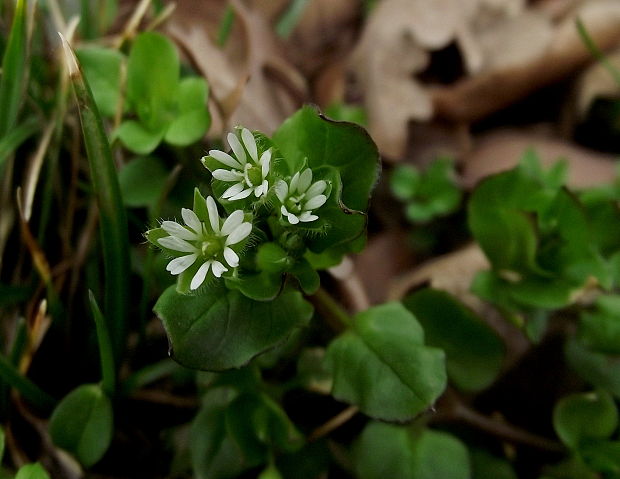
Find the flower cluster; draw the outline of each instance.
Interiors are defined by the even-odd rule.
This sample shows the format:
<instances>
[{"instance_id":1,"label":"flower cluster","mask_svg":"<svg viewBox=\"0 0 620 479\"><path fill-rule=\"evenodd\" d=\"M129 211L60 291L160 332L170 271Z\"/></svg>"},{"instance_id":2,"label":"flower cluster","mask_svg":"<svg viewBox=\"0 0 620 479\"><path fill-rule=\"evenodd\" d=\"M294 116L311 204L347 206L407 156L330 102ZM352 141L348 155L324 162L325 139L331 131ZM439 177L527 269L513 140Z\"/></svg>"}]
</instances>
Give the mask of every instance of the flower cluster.
<instances>
[{"instance_id":1,"label":"flower cluster","mask_svg":"<svg viewBox=\"0 0 620 479\"><path fill-rule=\"evenodd\" d=\"M210 171L214 180L233 184L223 186L215 182L213 187L228 212L236 201L241 206L224 218L220 217L216 201L211 195L205 199L197 192L193 210L184 208L181 212L184 224L173 221L163 221L160 228L147 232L147 239L173 256L166 269L173 275L186 274L185 286L191 275L189 290L197 290L211 274L214 278L233 278L240 263L240 253L253 228L253 224L245 219L256 214L259 225L261 216L273 216L280 225L278 232L270 231L275 240L284 231L300 224L310 223L319 219L319 209L327 202L331 189L331 183L323 179L313 182L313 170L305 166L289 177L282 174L273 158L274 149L268 140L257 143L255 136L247 128L241 128L235 133L229 133L227 138L231 151L210 150L200 161Z\"/></svg>"},{"instance_id":2,"label":"flower cluster","mask_svg":"<svg viewBox=\"0 0 620 479\"><path fill-rule=\"evenodd\" d=\"M205 280L210 269L217 279L224 273L230 270L224 265L226 264L231 268L236 268L239 264L239 257L233 247L248 237L252 229L252 223L244 221L245 215L242 210L236 210L224 220L219 216L216 204L213 198L209 195L206 199L208 222L203 222L193 210L182 208L182 215L185 225L172 221L163 221L161 227L169 235L156 240L159 245L172 251L180 253L181 256L176 257L168 264L166 269L173 275L177 275L183 272L193 265L199 259L202 263L191 280L190 289L195 290L201 286Z\"/></svg>"}]
</instances>

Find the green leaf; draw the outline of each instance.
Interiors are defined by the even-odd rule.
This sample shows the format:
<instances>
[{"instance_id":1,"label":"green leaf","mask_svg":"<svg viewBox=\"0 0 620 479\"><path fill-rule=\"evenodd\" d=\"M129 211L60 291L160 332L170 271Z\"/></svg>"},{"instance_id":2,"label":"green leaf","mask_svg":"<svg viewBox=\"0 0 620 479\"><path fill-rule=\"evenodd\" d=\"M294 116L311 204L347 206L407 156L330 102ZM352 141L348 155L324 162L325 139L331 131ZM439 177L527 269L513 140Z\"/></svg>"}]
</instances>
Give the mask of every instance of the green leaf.
<instances>
[{"instance_id":1,"label":"green leaf","mask_svg":"<svg viewBox=\"0 0 620 479\"><path fill-rule=\"evenodd\" d=\"M364 214L368 207L370 194L377 180L380 165L377 147L364 129L357 125L350 123L331 121L320 115L312 107L304 107L283 123L273 136L273 142L283 156L283 160L276 164L283 176L291 176L306 164L315 171L321 167L330 167L336 170L341 179L342 191L338 189L339 185L335 184L327 203L320 210L319 217L328 219L330 228L326 233L310 239L309 246L312 251L320 252L339 243L345 244L363 234L366 222Z\"/></svg>"},{"instance_id":2,"label":"green leaf","mask_svg":"<svg viewBox=\"0 0 620 479\"><path fill-rule=\"evenodd\" d=\"M16 474L15 479L50 479L50 477L46 470L38 463L32 464L27 464L21 467Z\"/></svg>"},{"instance_id":3,"label":"green leaf","mask_svg":"<svg viewBox=\"0 0 620 479\"><path fill-rule=\"evenodd\" d=\"M443 391L446 385L445 358L443 351L424 345L424 332L414 316L399 303L393 302L374 307L355 316L352 327L333 341L327 349L326 364L334 378L332 392L335 398L358 406L362 412L374 418L392 421L407 421L431 406Z\"/></svg>"},{"instance_id":4,"label":"green leaf","mask_svg":"<svg viewBox=\"0 0 620 479\"><path fill-rule=\"evenodd\" d=\"M122 54L116 50L98 47L90 47L77 50L76 54L82 66L84 73L91 87L94 99L100 111L103 116L111 117L115 115L118 106L120 95L121 73L121 64L124 58Z\"/></svg>"},{"instance_id":5,"label":"green leaf","mask_svg":"<svg viewBox=\"0 0 620 479\"><path fill-rule=\"evenodd\" d=\"M119 182L124 202L127 206L134 207L154 207L159 199L167 180L169 173L162 161L157 158L151 157L143 157L133 159L122 168L119 173ZM148 181L144 180L148 177Z\"/></svg>"},{"instance_id":6,"label":"green leaf","mask_svg":"<svg viewBox=\"0 0 620 479\"><path fill-rule=\"evenodd\" d=\"M470 450L470 455L472 470L472 479L518 479L516 474L508 461L499 458L486 452L485 450L475 448Z\"/></svg>"},{"instance_id":7,"label":"green leaf","mask_svg":"<svg viewBox=\"0 0 620 479\"><path fill-rule=\"evenodd\" d=\"M620 356L614 356L596 352L589 349L577 339L573 338L568 341L565 347L565 356L570 367L584 380L595 387L606 390L617 398L620 398Z\"/></svg>"},{"instance_id":8,"label":"green leaf","mask_svg":"<svg viewBox=\"0 0 620 479\"><path fill-rule=\"evenodd\" d=\"M169 39L159 33L151 32L140 33L135 39L130 50L127 69L127 97L135 110L142 123L151 131L158 131L172 120L176 108L179 83L180 64L178 54L174 45Z\"/></svg>"},{"instance_id":9,"label":"green leaf","mask_svg":"<svg viewBox=\"0 0 620 479\"><path fill-rule=\"evenodd\" d=\"M443 349L446 355L446 367L449 379L458 387L466 391L476 391L486 388L494 381L501 369L504 357L504 347L502 342L491 328L478 316L447 293L437 290L425 289L408 296L402 303L414 314L424 328L427 344Z\"/></svg>"},{"instance_id":10,"label":"green leaf","mask_svg":"<svg viewBox=\"0 0 620 479\"><path fill-rule=\"evenodd\" d=\"M534 272L542 272L536 261L537 238L534 223L528 216L525 206L526 201L536 203L536 199L541 197L539 185L527 178L517 169L495 175L482 181L471 195L468 206L468 222L473 235L496 270L504 270Z\"/></svg>"},{"instance_id":11,"label":"green leaf","mask_svg":"<svg viewBox=\"0 0 620 479\"><path fill-rule=\"evenodd\" d=\"M4 162L9 155L14 152L26 140L35 133L41 129L38 119L34 117L29 117L17 126L13 128L4 136L0 138L0 170Z\"/></svg>"},{"instance_id":12,"label":"green leaf","mask_svg":"<svg viewBox=\"0 0 620 479\"><path fill-rule=\"evenodd\" d=\"M355 470L359 479L383 479L388 478L411 479L471 479L471 468L467 448L456 438L450 434L429 430L413 431L405 427L374 422L370 422L362 433L354 448Z\"/></svg>"},{"instance_id":13,"label":"green leaf","mask_svg":"<svg viewBox=\"0 0 620 479\"><path fill-rule=\"evenodd\" d=\"M9 133L16 123L20 106L24 97L23 93L25 88L28 68L27 54L28 50L27 41L27 0L16 0L13 20L2 62L2 73L0 77L0 119L0 139Z\"/></svg>"},{"instance_id":14,"label":"green leaf","mask_svg":"<svg viewBox=\"0 0 620 479\"><path fill-rule=\"evenodd\" d=\"M113 426L113 413L111 403L99 385L90 384L80 386L67 395L58 405L52 414L49 425L49 430L53 443L73 454L84 466L89 467L99 461L108 449L112 438Z\"/></svg>"},{"instance_id":15,"label":"green leaf","mask_svg":"<svg viewBox=\"0 0 620 479\"><path fill-rule=\"evenodd\" d=\"M585 463L592 469L599 472L610 474L610 477L616 479L620 473L620 441L616 441L594 440L582 445L579 452Z\"/></svg>"},{"instance_id":16,"label":"green leaf","mask_svg":"<svg viewBox=\"0 0 620 479\"><path fill-rule=\"evenodd\" d=\"M3 429L1 427L0 430L0 461L1 463L3 456L4 458L5 444L5 434Z\"/></svg>"},{"instance_id":17,"label":"green leaf","mask_svg":"<svg viewBox=\"0 0 620 479\"><path fill-rule=\"evenodd\" d=\"M226 412L226 422L229 433L241 451L246 464L253 466L267 462L270 449L275 449L285 451L293 451L301 446L303 439L281 407L266 396L253 393L247 393L239 396L231 403Z\"/></svg>"},{"instance_id":18,"label":"green leaf","mask_svg":"<svg viewBox=\"0 0 620 479\"><path fill-rule=\"evenodd\" d=\"M22 396L34 405L44 411L50 411L56 404L56 400L48 394L42 390L28 378L22 375L17 369L4 355L0 355L0 378L7 384L19 391Z\"/></svg>"},{"instance_id":19,"label":"green leaf","mask_svg":"<svg viewBox=\"0 0 620 479\"><path fill-rule=\"evenodd\" d=\"M607 393L603 391L575 394L562 398L556 405L553 412L553 423L556 432L564 444L573 449L577 449L584 440L593 439L606 439L614 432L618 424L618 413L613 398Z\"/></svg>"},{"instance_id":20,"label":"green leaf","mask_svg":"<svg viewBox=\"0 0 620 479\"><path fill-rule=\"evenodd\" d=\"M368 123L368 120L366 112L364 108L360 106L338 102L332 103L325 109L325 115L333 120L340 121L345 121L357 124L361 126L366 127Z\"/></svg>"},{"instance_id":21,"label":"green leaf","mask_svg":"<svg viewBox=\"0 0 620 479\"><path fill-rule=\"evenodd\" d=\"M186 146L196 142L202 138L206 132L210 124L210 114L205 108L183 113L176 117L171 123L164 137L165 141L170 144L177 146Z\"/></svg>"},{"instance_id":22,"label":"green leaf","mask_svg":"<svg viewBox=\"0 0 620 479\"><path fill-rule=\"evenodd\" d=\"M579 330L580 336L585 346L589 348L600 352L614 354L620 354L620 295L609 295L605 296L600 296L596 301L596 310L592 312L582 312L580 319L580 326Z\"/></svg>"},{"instance_id":23,"label":"green leaf","mask_svg":"<svg viewBox=\"0 0 620 479\"><path fill-rule=\"evenodd\" d=\"M178 107L180 113L187 113L198 110L206 110L208 97L208 87L204 78L192 76L184 78L179 82L178 99Z\"/></svg>"},{"instance_id":24,"label":"green leaf","mask_svg":"<svg viewBox=\"0 0 620 479\"><path fill-rule=\"evenodd\" d=\"M78 105L84 141L89 162L91 180L98 205L100 233L103 254L105 277L105 315L110 322L109 327L115 354L115 361L119 362L126 339L128 295L129 287L129 246L127 220L118 182L118 177L105 130L86 79L80 73L76 59L69 45L64 41L63 45Z\"/></svg>"},{"instance_id":25,"label":"green leaf","mask_svg":"<svg viewBox=\"0 0 620 479\"><path fill-rule=\"evenodd\" d=\"M137 121L132 120L128 120L121 123L115 134L129 150L137 154L146 155L152 152L159 144L162 140L166 130L162 128L155 130L148 129L145 125Z\"/></svg>"},{"instance_id":26,"label":"green leaf","mask_svg":"<svg viewBox=\"0 0 620 479\"><path fill-rule=\"evenodd\" d=\"M162 321L168 335L172 357L184 366L197 369L217 371L240 367L247 363L255 356L273 347L286 339L293 329L305 325L312 315L312 308L297 291L285 291L272 302L259 302L248 299L237 291L228 291L222 288L210 288L201 296L190 296L177 293L174 287L169 287L158 300L154 309Z\"/></svg>"},{"instance_id":27,"label":"green leaf","mask_svg":"<svg viewBox=\"0 0 620 479\"><path fill-rule=\"evenodd\" d=\"M202 407L192 422L190 433L190 448L193 471L197 479L231 479L237 477L247 466L239 460L239 451L226 429L226 409L236 394L230 388L217 388L209 391L204 395Z\"/></svg>"}]
</instances>

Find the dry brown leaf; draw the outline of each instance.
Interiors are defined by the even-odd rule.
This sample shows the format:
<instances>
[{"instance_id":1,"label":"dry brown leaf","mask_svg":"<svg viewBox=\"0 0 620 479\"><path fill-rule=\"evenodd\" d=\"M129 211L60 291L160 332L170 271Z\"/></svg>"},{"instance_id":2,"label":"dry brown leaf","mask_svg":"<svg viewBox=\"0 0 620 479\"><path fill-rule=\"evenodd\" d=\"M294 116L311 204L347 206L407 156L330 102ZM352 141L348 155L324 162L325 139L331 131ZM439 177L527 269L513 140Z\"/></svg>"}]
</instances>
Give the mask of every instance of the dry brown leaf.
<instances>
[{"instance_id":1,"label":"dry brown leaf","mask_svg":"<svg viewBox=\"0 0 620 479\"><path fill-rule=\"evenodd\" d=\"M575 18L579 17L598 46L605 50L620 43L620 3L616 0L593 0L586 3L569 18L564 19L555 30L546 54L521 65L495 69L461 81L454 85L435 88L432 94L434 109L437 117L451 121L472 123L517 101L536 90L565 78L592 60L591 55L584 46L575 27Z\"/></svg>"},{"instance_id":2,"label":"dry brown leaf","mask_svg":"<svg viewBox=\"0 0 620 479\"><path fill-rule=\"evenodd\" d=\"M532 61L543 55L548 49L553 37L553 30L551 22L546 15L529 9L518 15L504 18L497 21L477 34L477 41L479 42L484 60L483 65L483 70L503 69Z\"/></svg>"},{"instance_id":3,"label":"dry brown leaf","mask_svg":"<svg viewBox=\"0 0 620 479\"><path fill-rule=\"evenodd\" d=\"M222 119L222 130L210 129L210 135L218 135L238 124L270 134L279 126L282 121L296 110L307 96L305 79L284 59L271 26L261 13L236 0L230 0L236 12L235 30L225 50L215 44L209 28L214 29L212 18L221 18L211 14L216 3L221 9L227 2L204 2L197 0L186 0L179 7L167 24L168 31L183 47L211 86L212 98ZM207 21L211 18L211 26Z\"/></svg>"},{"instance_id":4,"label":"dry brown leaf","mask_svg":"<svg viewBox=\"0 0 620 479\"><path fill-rule=\"evenodd\" d=\"M560 158L565 158L569 164L569 173L568 184L574 188L585 188L612 181L615 175L615 157L586 149L567 142L538 135L529 134L514 130L506 130L492 133L479 140L475 148L464 158L462 179L464 186L471 188L484 177L513 167L517 165L525 150L532 147L540 157L543 165L548 167Z\"/></svg>"}]
</instances>

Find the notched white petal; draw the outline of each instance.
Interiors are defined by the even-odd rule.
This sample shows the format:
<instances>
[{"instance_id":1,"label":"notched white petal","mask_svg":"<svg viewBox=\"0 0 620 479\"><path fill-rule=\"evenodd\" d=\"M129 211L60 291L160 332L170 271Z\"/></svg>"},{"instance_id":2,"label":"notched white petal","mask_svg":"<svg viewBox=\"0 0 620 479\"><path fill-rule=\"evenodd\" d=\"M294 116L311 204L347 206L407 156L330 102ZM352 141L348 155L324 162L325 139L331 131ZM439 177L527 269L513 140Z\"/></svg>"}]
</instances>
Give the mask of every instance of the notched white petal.
<instances>
[{"instance_id":1,"label":"notched white petal","mask_svg":"<svg viewBox=\"0 0 620 479\"><path fill-rule=\"evenodd\" d=\"M192 279L190 285L190 290L194 290L201 286L205 279L208 272L210 266L212 262L211 261L207 261L202 264Z\"/></svg>"},{"instance_id":2,"label":"notched white petal","mask_svg":"<svg viewBox=\"0 0 620 479\"><path fill-rule=\"evenodd\" d=\"M218 161L226 165L239 170L242 170L243 168L239 161L238 161L228 154L219 150L210 150L209 155Z\"/></svg>"},{"instance_id":3,"label":"notched white petal","mask_svg":"<svg viewBox=\"0 0 620 479\"><path fill-rule=\"evenodd\" d=\"M305 203L304 208L306 210L313 210L320 207L321 206L326 202L327 198L326 196L321 194L314 197L309 200Z\"/></svg>"},{"instance_id":4,"label":"notched white petal","mask_svg":"<svg viewBox=\"0 0 620 479\"><path fill-rule=\"evenodd\" d=\"M194 264L198 256L196 253L193 254L176 258L169 262L166 268L172 275L177 275L181 273Z\"/></svg>"},{"instance_id":5,"label":"notched white petal","mask_svg":"<svg viewBox=\"0 0 620 479\"><path fill-rule=\"evenodd\" d=\"M245 151L239 140L235 134L229 133L227 136L228 142L232 150L239 161L243 165L245 165L247 161Z\"/></svg>"},{"instance_id":6,"label":"notched white petal","mask_svg":"<svg viewBox=\"0 0 620 479\"><path fill-rule=\"evenodd\" d=\"M168 236L160 239L156 241L162 246L169 249L176 251L193 253L198 251L196 247L184 240L173 236Z\"/></svg>"},{"instance_id":7,"label":"notched white petal","mask_svg":"<svg viewBox=\"0 0 620 479\"><path fill-rule=\"evenodd\" d=\"M232 201L233 201L246 198L252 193L253 189L254 188L249 188L245 190L244 190L229 198L231 202Z\"/></svg>"},{"instance_id":8,"label":"notched white petal","mask_svg":"<svg viewBox=\"0 0 620 479\"><path fill-rule=\"evenodd\" d=\"M244 187L243 183L238 183L230 187L223 193L222 198L226 199L236 195L242 191Z\"/></svg>"},{"instance_id":9,"label":"notched white petal","mask_svg":"<svg viewBox=\"0 0 620 479\"><path fill-rule=\"evenodd\" d=\"M222 169L218 169L212 172L212 176L216 179L227 182L234 181L238 181L243 178L243 174L241 172L233 171Z\"/></svg>"},{"instance_id":10,"label":"notched white petal","mask_svg":"<svg viewBox=\"0 0 620 479\"><path fill-rule=\"evenodd\" d=\"M239 256L229 247L225 247L223 253L225 259L228 264L233 268L237 267L239 264Z\"/></svg>"},{"instance_id":11,"label":"notched white petal","mask_svg":"<svg viewBox=\"0 0 620 479\"><path fill-rule=\"evenodd\" d=\"M271 150L266 150L261 156L260 160L262 177L264 178L268 175L270 166L271 158Z\"/></svg>"},{"instance_id":12,"label":"notched white petal","mask_svg":"<svg viewBox=\"0 0 620 479\"><path fill-rule=\"evenodd\" d=\"M200 220L194 211L186 208L182 208L181 213L183 219L186 225L190 227L194 232L198 233L202 231L202 224Z\"/></svg>"},{"instance_id":13,"label":"notched white petal","mask_svg":"<svg viewBox=\"0 0 620 479\"><path fill-rule=\"evenodd\" d=\"M319 218L318 217L317 215L313 215L308 211L304 211L299 217L300 222L310 222L314 221Z\"/></svg>"},{"instance_id":14,"label":"notched white petal","mask_svg":"<svg viewBox=\"0 0 620 479\"><path fill-rule=\"evenodd\" d=\"M286 182L282 180L280 180L275 184L275 189L276 195L281 202L285 201L288 195L288 186Z\"/></svg>"},{"instance_id":15,"label":"notched white petal","mask_svg":"<svg viewBox=\"0 0 620 479\"><path fill-rule=\"evenodd\" d=\"M290 182L289 191L291 195L295 193L296 192L299 180L300 174L299 172L296 172L293 176Z\"/></svg>"},{"instance_id":16,"label":"notched white petal","mask_svg":"<svg viewBox=\"0 0 620 479\"><path fill-rule=\"evenodd\" d=\"M309 167L300 174L299 181L297 186L297 190L301 193L305 192L309 187L312 181L312 171Z\"/></svg>"},{"instance_id":17,"label":"notched white petal","mask_svg":"<svg viewBox=\"0 0 620 479\"><path fill-rule=\"evenodd\" d=\"M221 262L217 261L213 261L212 268L213 273L215 277L220 278L222 274L228 270Z\"/></svg>"},{"instance_id":18,"label":"notched white petal","mask_svg":"<svg viewBox=\"0 0 620 479\"><path fill-rule=\"evenodd\" d=\"M306 192L306 198L308 199L313 198L313 197L323 193L327 187L327 183L323 180L320 180L316 182L311 186L309 188Z\"/></svg>"},{"instance_id":19,"label":"notched white petal","mask_svg":"<svg viewBox=\"0 0 620 479\"><path fill-rule=\"evenodd\" d=\"M220 227L219 225L220 219L216 204L212 196L208 196L206 199L206 204L208 212L209 217L209 221L212 229L215 233L220 233Z\"/></svg>"},{"instance_id":20,"label":"notched white petal","mask_svg":"<svg viewBox=\"0 0 620 479\"><path fill-rule=\"evenodd\" d=\"M225 246L233 245L243 240L248 237L252 229L252 224L248 222L244 222L235 228L227 238L225 242Z\"/></svg>"},{"instance_id":21,"label":"notched white petal","mask_svg":"<svg viewBox=\"0 0 620 479\"><path fill-rule=\"evenodd\" d=\"M243 128L241 132L242 139L245 146L248 152L255 163L258 163L257 145L254 137L250 131L246 128Z\"/></svg>"},{"instance_id":22,"label":"notched white petal","mask_svg":"<svg viewBox=\"0 0 620 479\"><path fill-rule=\"evenodd\" d=\"M194 232L190 231L181 225L173 221L163 221L161 226L169 235L174 236L186 240L194 241L198 239L197 235Z\"/></svg>"},{"instance_id":23,"label":"notched white petal","mask_svg":"<svg viewBox=\"0 0 620 479\"><path fill-rule=\"evenodd\" d=\"M244 218L244 212L241 210L236 210L228 216L223 225L221 231L222 235L228 235L242 223Z\"/></svg>"}]
</instances>

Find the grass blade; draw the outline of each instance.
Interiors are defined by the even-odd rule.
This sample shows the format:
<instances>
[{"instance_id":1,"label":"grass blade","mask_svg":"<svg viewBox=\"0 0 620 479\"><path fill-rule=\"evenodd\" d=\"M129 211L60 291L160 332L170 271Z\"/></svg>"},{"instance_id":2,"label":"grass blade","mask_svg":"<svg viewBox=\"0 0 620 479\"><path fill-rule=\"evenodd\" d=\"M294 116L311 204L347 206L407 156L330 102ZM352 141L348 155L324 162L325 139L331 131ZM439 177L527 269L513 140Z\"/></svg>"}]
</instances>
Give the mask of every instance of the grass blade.
<instances>
[{"instance_id":1,"label":"grass blade","mask_svg":"<svg viewBox=\"0 0 620 479\"><path fill-rule=\"evenodd\" d=\"M83 135L90 166L91 179L99 210L101 243L103 251L105 279L105 298L104 309L108 324L116 365L120 363L125 341L126 332L129 267L130 262L129 257L128 229L125 209L122 201L118 179L110 148L103 124L87 82L80 70L76 56L62 35L68 70L77 100Z\"/></svg>"},{"instance_id":2,"label":"grass blade","mask_svg":"<svg viewBox=\"0 0 620 479\"><path fill-rule=\"evenodd\" d=\"M27 74L27 60L26 56L27 48L26 5L26 0L18 0L17 2L11 30L2 63L2 75L0 81L0 121L0 138L4 137L12 128L15 124L22 98L22 94L25 84L25 78Z\"/></svg>"},{"instance_id":3,"label":"grass blade","mask_svg":"<svg viewBox=\"0 0 620 479\"><path fill-rule=\"evenodd\" d=\"M30 117L21 123L21 124L7 132L0 140L0 169L9 155L13 153L22 143L39 130L39 121L34 117Z\"/></svg>"},{"instance_id":4,"label":"grass blade","mask_svg":"<svg viewBox=\"0 0 620 479\"><path fill-rule=\"evenodd\" d=\"M591 37L582 21L577 18L576 25L579 34L585 46L596 60L600 62L603 67L607 70L616 83L620 86L620 72L608 59Z\"/></svg>"},{"instance_id":5,"label":"grass blade","mask_svg":"<svg viewBox=\"0 0 620 479\"><path fill-rule=\"evenodd\" d=\"M0 354L0 377L11 386L18 390L23 397L42 410L49 411L53 409L57 401L42 390L28 378L21 375L6 357Z\"/></svg>"},{"instance_id":6,"label":"grass blade","mask_svg":"<svg viewBox=\"0 0 620 479\"><path fill-rule=\"evenodd\" d=\"M279 20L275 28L278 35L282 38L288 38L301 19L309 0L291 0L290 4Z\"/></svg>"},{"instance_id":7,"label":"grass blade","mask_svg":"<svg viewBox=\"0 0 620 479\"><path fill-rule=\"evenodd\" d=\"M91 310L95 321L100 355L102 378L102 389L110 398L114 395L116 383L115 365L113 351L109 333L106 321L91 290L89 290L89 298Z\"/></svg>"}]
</instances>

